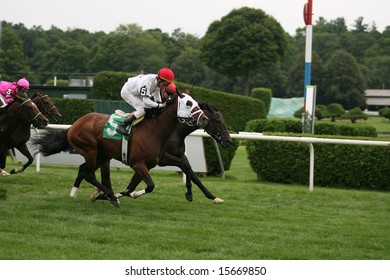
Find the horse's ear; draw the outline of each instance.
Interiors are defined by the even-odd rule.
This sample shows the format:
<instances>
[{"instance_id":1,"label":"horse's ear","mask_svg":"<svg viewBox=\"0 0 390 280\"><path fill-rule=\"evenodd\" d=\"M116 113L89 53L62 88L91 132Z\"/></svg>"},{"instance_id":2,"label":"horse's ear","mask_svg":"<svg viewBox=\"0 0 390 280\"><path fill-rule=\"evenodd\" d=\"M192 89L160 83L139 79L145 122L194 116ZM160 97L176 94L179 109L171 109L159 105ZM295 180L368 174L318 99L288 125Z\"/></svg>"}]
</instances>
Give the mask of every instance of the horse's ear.
<instances>
[{"instance_id":1,"label":"horse's ear","mask_svg":"<svg viewBox=\"0 0 390 280\"><path fill-rule=\"evenodd\" d=\"M188 88L186 88L185 91L186 94L190 95L190 89Z\"/></svg>"},{"instance_id":2,"label":"horse's ear","mask_svg":"<svg viewBox=\"0 0 390 280\"><path fill-rule=\"evenodd\" d=\"M184 97L182 92L177 88L176 87L176 92L180 98L183 98Z\"/></svg>"}]
</instances>

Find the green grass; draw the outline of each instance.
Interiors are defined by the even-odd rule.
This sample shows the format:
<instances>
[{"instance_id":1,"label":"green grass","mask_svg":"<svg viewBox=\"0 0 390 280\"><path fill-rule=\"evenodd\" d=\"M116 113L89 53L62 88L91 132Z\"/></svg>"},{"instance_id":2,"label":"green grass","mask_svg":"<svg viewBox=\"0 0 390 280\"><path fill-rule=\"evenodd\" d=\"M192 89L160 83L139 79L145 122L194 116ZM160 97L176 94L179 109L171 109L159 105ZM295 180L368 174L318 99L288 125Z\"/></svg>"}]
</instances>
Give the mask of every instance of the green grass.
<instances>
[{"instance_id":1,"label":"green grass","mask_svg":"<svg viewBox=\"0 0 390 280\"><path fill-rule=\"evenodd\" d=\"M0 199L0 259L77 259L102 259L106 260L133 259L187 259L191 260L206 259L321 259L350 259L359 260L390 259L390 193L323 188L315 187L311 194L308 190L308 186L272 184L257 181L256 176L248 165L244 147L240 147L233 162L231 170L226 172L226 179L215 177L206 177L201 179L211 192L225 200L222 205L213 205L194 185L194 200L191 204L185 200L181 175L176 172L153 171L152 176L156 184L154 192L137 199L122 198L120 209L113 208L107 201L89 202L89 196L93 190L87 183L83 183L76 199L69 198L69 192L77 172L77 167L42 166L40 174L35 172L35 165L22 174L0 178L0 189L7 189L7 199ZM120 170L112 169L113 185L116 191L124 190L133 171L125 169ZM16 164L9 162L8 171Z\"/></svg>"},{"instance_id":2,"label":"green grass","mask_svg":"<svg viewBox=\"0 0 390 280\"><path fill-rule=\"evenodd\" d=\"M378 133L381 133L390 134L390 120L383 117L376 116L372 116L371 118L370 116L366 122L367 124L375 127Z\"/></svg>"},{"instance_id":3,"label":"green grass","mask_svg":"<svg viewBox=\"0 0 390 280\"><path fill-rule=\"evenodd\" d=\"M359 120L353 125L366 126L364 125L369 125L375 127L377 131L377 133L382 134L390 134L390 120L383 117L377 116L369 116L367 120ZM336 124L351 124L351 120L338 120L337 119ZM315 122L325 122L330 123L330 119L325 119L320 121L316 120Z\"/></svg>"}]
</instances>

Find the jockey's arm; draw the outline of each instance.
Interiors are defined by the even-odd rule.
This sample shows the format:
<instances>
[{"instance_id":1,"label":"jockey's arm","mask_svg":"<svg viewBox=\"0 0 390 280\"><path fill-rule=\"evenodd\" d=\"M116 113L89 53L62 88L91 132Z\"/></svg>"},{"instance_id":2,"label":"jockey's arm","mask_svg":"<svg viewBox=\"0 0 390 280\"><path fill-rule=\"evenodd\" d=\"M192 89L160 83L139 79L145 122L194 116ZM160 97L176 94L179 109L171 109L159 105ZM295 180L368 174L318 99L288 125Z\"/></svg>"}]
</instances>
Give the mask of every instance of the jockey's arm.
<instances>
[{"instance_id":1,"label":"jockey's arm","mask_svg":"<svg viewBox=\"0 0 390 280\"><path fill-rule=\"evenodd\" d=\"M153 101L149 96L146 96L142 97L142 99L144 103L144 107L147 108L157 108L161 107L161 104L158 103Z\"/></svg>"}]
</instances>

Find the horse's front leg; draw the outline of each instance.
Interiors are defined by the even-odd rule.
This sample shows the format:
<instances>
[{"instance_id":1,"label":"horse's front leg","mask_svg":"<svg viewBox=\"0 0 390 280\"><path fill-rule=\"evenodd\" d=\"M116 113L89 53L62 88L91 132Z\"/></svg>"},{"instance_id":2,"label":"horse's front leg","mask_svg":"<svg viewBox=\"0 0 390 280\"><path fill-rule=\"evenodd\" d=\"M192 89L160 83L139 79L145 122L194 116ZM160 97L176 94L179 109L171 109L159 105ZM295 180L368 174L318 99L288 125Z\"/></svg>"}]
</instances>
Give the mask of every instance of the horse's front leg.
<instances>
[{"instance_id":1,"label":"horse's front leg","mask_svg":"<svg viewBox=\"0 0 390 280\"><path fill-rule=\"evenodd\" d=\"M6 165L6 159L7 155L6 152L2 152L4 153L0 153L0 175L6 177L4 176L9 176L10 174L4 170L4 169Z\"/></svg>"},{"instance_id":2,"label":"horse's front leg","mask_svg":"<svg viewBox=\"0 0 390 280\"><path fill-rule=\"evenodd\" d=\"M28 149L26 144L25 144L18 147L16 147L22 154L23 155L27 158L27 162L21 167L12 169L11 172L11 174L14 174L21 173L31 165L33 161L33 157Z\"/></svg>"},{"instance_id":3,"label":"horse's front leg","mask_svg":"<svg viewBox=\"0 0 390 280\"><path fill-rule=\"evenodd\" d=\"M187 191L185 195L187 201L191 202L193 201L192 188L191 177L190 170L191 172L191 167L188 162L188 165L185 164L184 160L174 155L170 154L167 152L165 152L159 163L160 166L175 166L181 169L182 171L186 176L186 184Z\"/></svg>"},{"instance_id":4,"label":"horse's front leg","mask_svg":"<svg viewBox=\"0 0 390 280\"><path fill-rule=\"evenodd\" d=\"M142 178L138 173L134 173L134 174L131 179L125 191L123 191L114 195L118 198L119 198L123 196L127 196L135 198L137 198L131 195L142 180Z\"/></svg>"},{"instance_id":5,"label":"horse's front leg","mask_svg":"<svg viewBox=\"0 0 390 280\"><path fill-rule=\"evenodd\" d=\"M224 202L224 200L214 196L203 184L200 180L199 178L193 170L187 158L184 154L181 158L181 164L177 166L182 169L186 174L187 178L186 177L187 181L189 179L193 181L208 199L211 199L215 204L219 204ZM191 195L192 197L192 192Z\"/></svg>"}]
</instances>

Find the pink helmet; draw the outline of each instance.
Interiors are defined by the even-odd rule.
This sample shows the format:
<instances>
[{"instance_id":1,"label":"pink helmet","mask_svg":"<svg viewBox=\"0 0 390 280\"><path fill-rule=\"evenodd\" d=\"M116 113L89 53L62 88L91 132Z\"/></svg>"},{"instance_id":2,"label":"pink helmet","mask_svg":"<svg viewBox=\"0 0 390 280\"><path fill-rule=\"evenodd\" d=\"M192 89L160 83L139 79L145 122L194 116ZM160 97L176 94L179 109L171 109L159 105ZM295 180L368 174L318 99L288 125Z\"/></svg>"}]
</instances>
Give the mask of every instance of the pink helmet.
<instances>
[{"instance_id":1,"label":"pink helmet","mask_svg":"<svg viewBox=\"0 0 390 280\"><path fill-rule=\"evenodd\" d=\"M175 94L177 89L176 88L175 82L174 84L172 81L172 83L168 85L165 89L166 92L171 94Z\"/></svg>"},{"instance_id":2,"label":"pink helmet","mask_svg":"<svg viewBox=\"0 0 390 280\"><path fill-rule=\"evenodd\" d=\"M17 83L17 86L27 88L25 89L29 89L29 84L28 80L24 77L20 79L19 79Z\"/></svg>"},{"instance_id":3,"label":"pink helmet","mask_svg":"<svg viewBox=\"0 0 390 280\"><path fill-rule=\"evenodd\" d=\"M174 79L174 75L173 71L168 68L164 68L160 69L157 75L157 77L170 83L172 83Z\"/></svg>"}]
</instances>

